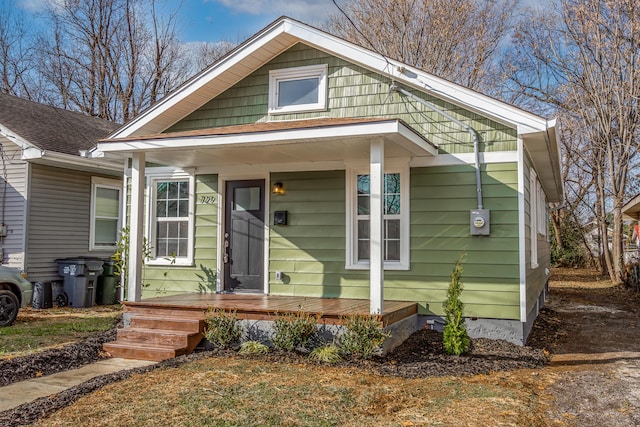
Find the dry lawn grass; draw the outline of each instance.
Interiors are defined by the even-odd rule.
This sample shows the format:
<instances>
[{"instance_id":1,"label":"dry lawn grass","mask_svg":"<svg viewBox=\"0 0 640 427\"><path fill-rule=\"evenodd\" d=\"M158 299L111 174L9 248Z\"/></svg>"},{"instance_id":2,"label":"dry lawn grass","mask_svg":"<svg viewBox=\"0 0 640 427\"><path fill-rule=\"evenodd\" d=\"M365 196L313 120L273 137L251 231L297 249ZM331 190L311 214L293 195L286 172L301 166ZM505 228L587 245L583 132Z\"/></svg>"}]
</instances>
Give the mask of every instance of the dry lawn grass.
<instances>
[{"instance_id":1,"label":"dry lawn grass","mask_svg":"<svg viewBox=\"0 0 640 427\"><path fill-rule=\"evenodd\" d=\"M593 269L559 268L553 268L551 276L549 280L549 286L552 288L582 288L597 289L610 288L614 287L609 277L601 275L597 270Z\"/></svg>"},{"instance_id":2,"label":"dry lawn grass","mask_svg":"<svg viewBox=\"0 0 640 427\"><path fill-rule=\"evenodd\" d=\"M56 348L70 343L77 342L96 332L106 331L112 328L115 320L122 312L121 305L99 306L85 308L72 308L68 307L37 310L30 308L20 309L16 323L10 327L0 329L0 358L20 356L52 348Z\"/></svg>"},{"instance_id":3,"label":"dry lawn grass","mask_svg":"<svg viewBox=\"0 0 640 427\"><path fill-rule=\"evenodd\" d=\"M528 426L545 425L539 417L540 409L536 393L541 382L536 371L520 371L516 381L510 373L462 378L445 377L420 379L405 379L375 375L361 370L302 364L278 364L237 357L223 358L213 357L177 368L159 370L107 386L37 424L43 426L89 425L94 426L202 426L206 425L219 426L432 426L446 425L467 426Z\"/></svg>"}]
</instances>

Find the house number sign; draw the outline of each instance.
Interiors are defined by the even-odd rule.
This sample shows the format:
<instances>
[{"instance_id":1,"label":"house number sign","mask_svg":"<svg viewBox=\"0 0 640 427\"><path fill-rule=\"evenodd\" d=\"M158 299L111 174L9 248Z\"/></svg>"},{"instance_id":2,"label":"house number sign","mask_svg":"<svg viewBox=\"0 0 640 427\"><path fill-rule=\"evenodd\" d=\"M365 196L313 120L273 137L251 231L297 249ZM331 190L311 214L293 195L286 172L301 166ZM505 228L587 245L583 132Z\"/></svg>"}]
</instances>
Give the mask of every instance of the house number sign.
<instances>
[{"instance_id":1,"label":"house number sign","mask_svg":"<svg viewBox=\"0 0 640 427\"><path fill-rule=\"evenodd\" d=\"M199 204L207 205L208 204L215 204L215 200L216 200L214 196L201 196L200 198L200 202Z\"/></svg>"}]
</instances>

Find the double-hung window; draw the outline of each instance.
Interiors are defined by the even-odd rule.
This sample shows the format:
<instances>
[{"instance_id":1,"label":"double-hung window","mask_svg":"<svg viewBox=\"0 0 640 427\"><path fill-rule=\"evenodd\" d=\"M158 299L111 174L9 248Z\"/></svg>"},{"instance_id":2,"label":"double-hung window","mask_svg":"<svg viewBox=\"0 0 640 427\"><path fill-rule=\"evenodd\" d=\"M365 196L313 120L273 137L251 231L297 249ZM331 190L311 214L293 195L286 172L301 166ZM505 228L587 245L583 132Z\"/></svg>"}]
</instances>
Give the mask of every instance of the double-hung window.
<instances>
[{"instance_id":1,"label":"double-hung window","mask_svg":"<svg viewBox=\"0 0 640 427\"><path fill-rule=\"evenodd\" d=\"M177 177L170 178L158 177L150 179L149 191L150 195L150 215L149 228L150 232L148 238L152 256L148 263L153 264L162 264L191 265L193 258L193 223L194 219L193 210L194 190L193 177Z\"/></svg>"},{"instance_id":2,"label":"double-hung window","mask_svg":"<svg viewBox=\"0 0 640 427\"><path fill-rule=\"evenodd\" d=\"M383 229L384 269L409 269L409 202L408 167L385 172L383 187ZM370 177L366 171L360 172L351 172L347 180L349 204L348 220L351 229L350 238L347 243L347 268L356 269L360 268L364 269L368 268L370 259Z\"/></svg>"},{"instance_id":3,"label":"double-hung window","mask_svg":"<svg viewBox=\"0 0 640 427\"><path fill-rule=\"evenodd\" d=\"M530 208L529 213L530 235L530 264L532 269L539 267L538 256L538 224L540 216L539 215L539 198L537 174L533 169L530 170L529 195L529 200Z\"/></svg>"},{"instance_id":4,"label":"double-hung window","mask_svg":"<svg viewBox=\"0 0 640 427\"><path fill-rule=\"evenodd\" d=\"M115 249L116 243L121 225L120 213L122 185L120 181L111 179L96 177L92 177L91 202L90 243L90 250L110 250Z\"/></svg>"},{"instance_id":5,"label":"double-hung window","mask_svg":"<svg viewBox=\"0 0 640 427\"><path fill-rule=\"evenodd\" d=\"M327 64L316 65L283 69L275 70L271 70L269 74L269 101L268 110L270 114L281 114L295 112L326 110L327 94Z\"/></svg>"}]
</instances>

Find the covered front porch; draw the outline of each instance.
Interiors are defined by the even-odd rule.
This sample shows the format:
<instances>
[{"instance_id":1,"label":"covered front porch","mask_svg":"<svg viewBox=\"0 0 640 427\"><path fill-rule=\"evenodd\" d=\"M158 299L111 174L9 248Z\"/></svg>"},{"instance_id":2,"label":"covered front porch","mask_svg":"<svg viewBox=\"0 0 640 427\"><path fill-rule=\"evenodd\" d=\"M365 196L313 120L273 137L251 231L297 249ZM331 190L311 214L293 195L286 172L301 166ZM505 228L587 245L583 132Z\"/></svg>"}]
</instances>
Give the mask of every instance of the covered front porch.
<instances>
[{"instance_id":1,"label":"covered front porch","mask_svg":"<svg viewBox=\"0 0 640 427\"><path fill-rule=\"evenodd\" d=\"M385 201L385 162L404 165L407 180L410 158L437 156L437 148L407 124L397 119L377 118L373 119L321 119L258 123L192 131L137 136L115 139L99 144L97 152L120 154L131 158L130 199L130 263L128 273L128 302L139 302L141 298L143 239L145 229L153 244L153 221L148 219L153 207L145 214L145 187L148 176L147 162L177 168L189 175L216 174L217 216L210 224L217 229L210 235L217 241L204 243L216 255L210 259L217 264L212 271L216 281L215 290L220 293L234 290L238 272L231 270L240 264L237 254L251 254L246 263L254 271L251 289L264 297L279 295L343 297L345 293L336 289L345 275L353 275L353 270L368 270L369 299L360 301L369 307L346 305L345 313L350 314L354 312L384 315L388 310L384 302L385 233L384 229ZM367 202L367 231L358 231L366 235L365 261L354 267L350 257L340 265L336 264L337 257L323 253L324 258L310 254L318 248L305 240L290 244L316 263L312 268L314 273L327 274L328 280L312 283L319 287L295 292L296 280L286 283L280 279L283 260L292 264L287 257L271 258L274 236L270 216L280 209L289 210L291 198L270 195L273 176L296 172L308 174L321 170L346 170L356 162L362 165L362 171L369 176L370 192ZM342 230L335 230L333 237L344 236L349 251L355 252L353 224L348 219ZM239 185L243 185L243 194L256 194L254 207L251 201L246 207L233 198ZM408 269L408 228L405 220L400 233L404 243L402 268ZM331 200L335 206L346 203L353 212L355 196L344 198L343 192L342 199ZM175 269L199 266L188 255ZM289 225L289 230L300 227L307 212L293 217L299 222ZM347 290L346 297L363 298L363 294ZM328 258L334 263L325 270L323 263ZM248 225L243 229L234 226L241 220ZM248 298L247 304L259 304L260 300ZM406 195L398 182L397 194ZM197 236L203 236L203 232L195 227ZM282 282L277 289L273 286L276 281ZM189 250L194 248L191 236ZM164 261L156 256L155 263ZM319 213L324 206L316 206ZM287 230L286 224L278 230ZM194 234L194 226L188 232ZM409 207L406 199L403 205Z\"/></svg>"}]
</instances>

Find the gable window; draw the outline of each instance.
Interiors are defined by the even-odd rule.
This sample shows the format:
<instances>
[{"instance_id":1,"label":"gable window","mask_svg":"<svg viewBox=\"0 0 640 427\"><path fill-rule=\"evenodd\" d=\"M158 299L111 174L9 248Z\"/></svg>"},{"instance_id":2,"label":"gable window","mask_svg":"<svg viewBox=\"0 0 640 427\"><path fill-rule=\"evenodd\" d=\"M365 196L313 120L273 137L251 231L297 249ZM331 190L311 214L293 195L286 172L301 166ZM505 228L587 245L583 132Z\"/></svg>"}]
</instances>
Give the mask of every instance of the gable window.
<instances>
[{"instance_id":1,"label":"gable window","mask_svg":"<svg viewBox=\"0 0 640 427\"><path fill-rule=\"evenodd\" d=\"M269 74L269 113L273 114L297 112L322 110L326 110L327 86L327 64L316 65L275 70L271 70Z\"/></svg>"},{"instance_id":2,"label":"gable window","mask_svg":"<svg viewBox=\"0 0 640 427\"><path fill-rule=\"evenodd\" d=\"M110 250L115 248L121 223L120 219L121 187L121 181L96 177L92 177L91 202L90 241L90 250Z\"/></svg>"},{"instance_id":3,"label":"gable window","mask_svg":"<svg viewBox=\"0 0 640 427\"><path fill-rule=\"evenodd\" d=\"M151 247L152 259L148 260L148 264L164 264L191 265L193 257L193 223L194 219L193 210L194 190L192 177L187 176L183 177L155 177L151 179L149 191L150 199L150 208L149 233L148 240Z\"/></svg>"},{"instance_id":4,"label":"gable window","mask_svg":"<svg viewBox=\"0 0 640 427\"><path fill-rule=\"evenodd\" d=\"M396 170L391 170L385 173L383 187L384 195L383 202L384 268L390 270L400 270L409 268L409 245L408 168L403 168ZM351 238L347 243L347 268L358 269L365 269L369 268L370 254L370 185L369 174L365 172L351 172L348 178L348 196L350 200L348 212L351 230L349 234Z\"/></svg>"}]
</instances>

